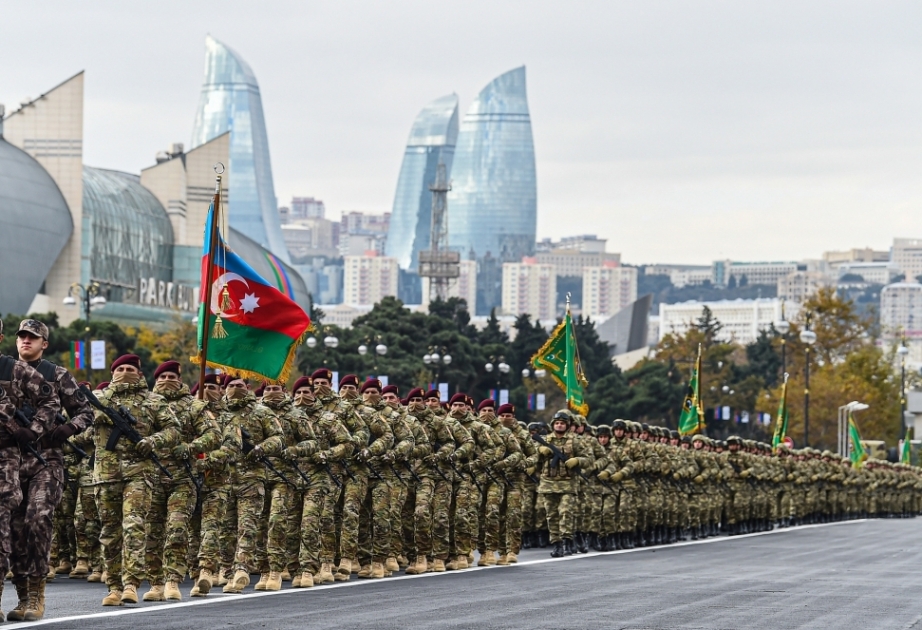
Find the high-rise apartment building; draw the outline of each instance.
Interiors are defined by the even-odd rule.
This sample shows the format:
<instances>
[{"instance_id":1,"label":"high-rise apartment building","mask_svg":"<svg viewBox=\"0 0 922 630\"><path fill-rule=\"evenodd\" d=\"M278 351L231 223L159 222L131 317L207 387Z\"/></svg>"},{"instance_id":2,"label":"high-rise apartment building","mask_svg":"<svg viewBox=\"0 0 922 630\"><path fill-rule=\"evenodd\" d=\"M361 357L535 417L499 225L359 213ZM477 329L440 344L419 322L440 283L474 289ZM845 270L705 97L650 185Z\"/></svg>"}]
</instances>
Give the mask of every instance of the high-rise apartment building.
<instances>
[{"instance_id":1,"label":"high-rise apartment building","mask_svg":"<svg viewBox=\"0 0 922 630\"><path fill-rule=\"evenodd\" d=\"M587 267L599 267L607 263L620 264L620 254L606 252L606 246L607 240L598 238L594 235L582 235L584 236L566 237L557 242L553 242L548 238L537 244L536 257L540 263L554 265L558 277L583 277L583 270Z\"/></svg>"},{"instance_id":2,"label":"high-rise apartment building","mask_svg":"<svg viewBox=\"0 0 922 630\"><path fill-rule=\"evenodd\" d=\"M904 238L895 238L893 243L892 252L892 261L899 271L904 274L906 281L911 282L917 280L922 273L922 239Z\"/></svg>"},{"instance_id":3,"label":"high-rise apartment building","mask_svg":"<svg viewBox=\"0 0 922 630\"><path fill-rule=\"evenodd\" d=\"M533 318L545 322L554 321L556 317L556 284L557 278L556 271L552 265L539 263L536 257L523 257L520 263L504 263L502 267L502 312L508 315L530 314Z\"/></svg>"},{"instance_id":4,"label":"high-rise apartment building","mask_svg":"<svg viewBox=\"0 0 922 630\"><path fill-rule=\"evenodd\" d=\"M733 283L740 284L776 285L778 280L806 266L796 262L745 262L726 260L719 260L712 263L712 283L716 286L723 287Z\"/></svg>"},{"instance_id":5,"label":"high-rise apartment building","mask_svg":"<svg viewBox=\"0 0 922 630\"><path fill-rule=\"evenodd\" d=\"M696 301L659 305L658 329L659 341L668 334L684 335L694 326L703 313L704 306L709 309L712 316L723 325L716 338L724 343L733 341L745 345L754 342L762 330L770 330L773 323L781 319L783 301L778 298L745 299L704 302ZM789 320L795 319L799 311L799 305L795 302L784 304L784 315Z\"/></svg>"},{"instance_id":6,"label":"high-rise apartment building","mask_svg":"<svg viewBox=\"0 0 922 630\"><path fill-rule=\"evenodd\" d=\"M308 219L321 219L325 218L325 205L323 201L310 197L293 197L289 207L289 220Z\"/></svg>"},{"instance_id":7,"label":"high-rise apartment building","mask_svg":"<svg viewBox=\"0 0 922 630\"><path fill-rule=\"evenodd\" d=\"M777 298L802 303L817 293L820 288L834 285L833 281L826 275L820 272L812 271L795 271L777 281Z\"/></svg>"},{"instance_id":8,"label":"high-rise apartment building","mask_svg":"<svg viewBox=\"0 0 922 630\"><path fill-rule=\"evenodd\" d=\"M885 286L881 291L880 298L880 316L881 332L884 337L890 339L897 339L904 335L910 339L922 339L922 284L915 282L899 282Z\"/></svg>"},{"instance_id":9,"label":"high-rise apartment building","mask_svg":"<svg viewBox=\"0 0 922 630\"><path fill-rule=\"evenodd\" d=\"M372 255L352 256L348 255L344 257L343 286L343 303L351 305L372 305L380 301L384 297L397 295L398 287L398 273L399 267L396 259L391 257Z\"/></svg>"},{"instance_id":10,"label":"high-rise apartment building","mask_svg":"<svg viewBox=\"0 0 922 630\"><path fill-rule=\"evenodd\" d=\"M448 195L449 242L451 249L460 252L462 258L484 261L479 267L477 313L486 313L501 302L499 265L506 262L519 263L523 256L532 256L535 246L537 201L534 146L526 90L525 67L519 67L498 77L483 89L471 105L461 124L451 173L452 190Z\"/></svg>"},{"instance_id":11,"label":"high-rise apartment building","mask_svg":"<svg viewBox=\"0 0 922 630\"><path fill-rule=\"evenodd\" d=\"M582 312L596 321L600 321L612 316L637 299L637 268L621 266L614 262L607 262L600 266L594 267L587 267L583 268L582 305Z\"/></svg>"},{"instance_id":12,"label":"high-rise apartment building","mask_svg":"<svg viewBox=\"0 0 922 630\"><path fill-rule=\"evenodd\" d=\"M288 263L289 257L282 233L272 175L267 135L259 87L255 75L239 54L209 35L206 40L205 75L193 129L191 147L196 148L226 132L231 131L228 171L235 187L229 195L228 214L230 225L249 237Z\"/></svg>"},{"instance_id":13,"label":"high-rise apartment building","mask_svg":"<svg viewBox=\"0 0 922 630\"><path fill-rule=\"evenodd\" d=\"M458 97L454 93L437 99L426 105L414 120L406 146L397 185L385 251L388 256L396 257L402 270L418 270L419 251L430 248L430 238L432 211L432 193L429 188L436 180L437 167L441 163L446 166L446 173L450 175L458 133Z\"/></svg>"},{"instance_id":14,"label":"high-rise apartment building","mask_svg":"<svg viewBox=\"0 0 922 630\"><path fill-rule=\"evenodd\" d=\"M447 296L449 298L455 297L464 299L470 308L476 303L477 289L477 265L476 261L468 260L461 260L459 264L459 277L450 281L448 285ZM422 278L422 305L425 306L429 304L429 278Z\"/></svg>"}]
</instances>

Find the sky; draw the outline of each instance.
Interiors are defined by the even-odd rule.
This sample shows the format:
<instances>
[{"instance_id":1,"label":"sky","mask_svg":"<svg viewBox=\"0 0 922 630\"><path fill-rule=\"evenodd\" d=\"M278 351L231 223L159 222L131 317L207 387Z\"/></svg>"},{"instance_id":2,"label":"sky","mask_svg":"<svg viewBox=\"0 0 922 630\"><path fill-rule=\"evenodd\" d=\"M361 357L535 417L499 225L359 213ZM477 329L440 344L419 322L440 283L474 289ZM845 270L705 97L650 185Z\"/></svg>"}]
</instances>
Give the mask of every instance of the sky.
<instances>
[{"instance_id":1,"label":"sky","mask_svg":"<svg viewBox=\"0 0 922 630\"><path fill-rule=\"evenodd\" d=\"M294 195L322 198L332 218L344 211L386 212L392 205L403 149L415 115L431 99L457 92L463 114L476 94L497 75L525 63L537 162L539 238L596 233L627 263L709 263L714 260L796 260L820 257L823 251L856 247L889 248L894 237L921 237L922 183L922 37L922 4L910 2L680 1L479 0L196 2L170 0L122 2L45 0L0 2L0 101L10 110L85 69L84 163L137 173L173 141L188 144L202 83L205 35L209 33L239 52L259 79L268 131L276 194L282 206Z\"/></svg>"}]
</instances>

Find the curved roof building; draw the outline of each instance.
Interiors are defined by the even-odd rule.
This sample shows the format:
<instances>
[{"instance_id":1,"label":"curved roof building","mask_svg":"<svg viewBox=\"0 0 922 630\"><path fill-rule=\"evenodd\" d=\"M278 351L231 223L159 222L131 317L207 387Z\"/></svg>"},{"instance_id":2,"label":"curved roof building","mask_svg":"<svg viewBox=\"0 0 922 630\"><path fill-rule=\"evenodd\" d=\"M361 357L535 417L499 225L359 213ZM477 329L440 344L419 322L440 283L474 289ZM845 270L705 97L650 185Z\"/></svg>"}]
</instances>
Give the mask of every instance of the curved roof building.
<instances>
[{"instance_id":1,"label":"curved roof building","mask_svg":"<svg viewBox=\"0 0 922 630\"><path fill-rule=\"evenodd\" d=\"M231 131L229 163L228 168L233 188L229 190L229 217L231 225L288 263L289 257L282 234L273 182L265 122L258 83L252 71L239 54L209 35L206 42L205 76L193 130L191 146L195 148L226 132Z\"/></svg>"},{"instance_id":2,"label":"curved roof building","mask_svg":"<svg viewBox=\"0 0 922 630\"><path fill-rule=\"evenodd\" d=\"M134 289L140 277L168 281L172 279L172 261L173 229L166 211L154 195L140 184L140 177L126 173L83 166L83 237L82 241L84 265L89 267L82 275L114 289Z\"/></svg>"},{"instance_id":3,"label":"curved roof building","mask_svg":"<svg viewBox=\"0 0 922 630\"><path fill-rule=\"evenodd\" d=\"M446 172L450 174L458 133L458 96L453 94L435 100L425 106L415 119L407 143L397 185L386 245L386 255L396 258L401 269L416 271L418 267L418 251L429 248L432 210L432 194L428 188L436 180L436 169L440 162L446 165Z\"/></svg>"},{"instance_id":4,"label":"curved roof building","mask_svg":"<svg viewBox=\"0 0 922 630\"><path fill-rule=\"evenodd\" d=\"M60 190L48 172L29 154L3 140L0 132L0 250L3 260L9 262L15 273L6 274L0 285L0 314L25 314L73 232L73 222L69 208Z\"/></svg>"},{"instance_id":5,"label":"curved roof building","mask_svg":"<svg viewBox=\"0 0 922 630\"><path fill-rule=\"evenodd\" d=\"M449 242L452 249L460 252L463 258L472 257L478 259L488 256L497 261L518 261L534 252L536 229L536 178L534 148L526 91L525 67L521 66L497 77L481 91L469 108L460 127L452 171L452 191L448 194Z\"/></svg>"}]
</instances>

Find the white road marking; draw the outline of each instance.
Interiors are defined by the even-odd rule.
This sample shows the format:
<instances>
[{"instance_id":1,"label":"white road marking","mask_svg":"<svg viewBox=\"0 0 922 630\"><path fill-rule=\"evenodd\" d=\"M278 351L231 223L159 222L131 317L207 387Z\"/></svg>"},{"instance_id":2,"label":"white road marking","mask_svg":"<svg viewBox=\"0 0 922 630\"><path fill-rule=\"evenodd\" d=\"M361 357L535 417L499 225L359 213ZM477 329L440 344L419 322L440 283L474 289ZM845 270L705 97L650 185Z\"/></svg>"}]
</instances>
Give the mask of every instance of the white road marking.
<instances>
[{"instance_id":1,"label":"white road marking","mask_svg":"<svg viewBox=\"0 0 922 630\"><path fill-rule=\"evenodd\" d=\"M302 589L289 588L278 591L268 591L254 592L241 595L223 595L216 597L196 598L191 601L171 602L158 606L147 606L136 608L120 608L103 612L45 619L27 624L29 628L44 625L82 620L117 617L136 614L157 613L196 606L233 603L256 598L292 595L309 595L333 589L363 586L388 584L399 581L440 577L466 574L474 571L497 570L550 563L571 561L608 556L657 550L665 550L689 546L736 541L761 536L779 534L817 528L866 522L867 518L830 523L806 525L733 536L721 536L669 544L603 552L592 552L557 558L545 558L526 561L506 566L472 567L465 570L427 573L419 575L404 575L383 579L357 579L353 578L348 581Z\"/></svg>"}]
</instances>

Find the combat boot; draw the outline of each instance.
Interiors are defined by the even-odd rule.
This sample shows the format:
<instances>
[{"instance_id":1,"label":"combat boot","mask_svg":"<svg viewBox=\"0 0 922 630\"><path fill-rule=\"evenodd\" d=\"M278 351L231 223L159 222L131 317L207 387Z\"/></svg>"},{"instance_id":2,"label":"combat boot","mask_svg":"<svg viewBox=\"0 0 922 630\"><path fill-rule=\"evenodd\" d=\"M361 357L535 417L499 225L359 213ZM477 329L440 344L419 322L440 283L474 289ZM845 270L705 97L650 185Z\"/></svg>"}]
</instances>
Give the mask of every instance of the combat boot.
<instances>
[{"instance_id":1,"label":"combat boot","mask_svg":"<svg viewBox=\"0 0 922 630\"><path fill-rule=\"evenodd\" d=\"M232 570L228 567L221 567L218 574L218 579L216 583L217 586L224 586L228 584L230 575Z\"/></svg>"},{"instance_id":2,"label":"combat boot","mask_svg":"<svg viewBox=\"0 0 922 630\"><path fill-rule=\"evenodd\" d=\"M509 564L516 564L518 561L517 554L513 552L510 552L506 554L506 558Z\"/></svg>"},{"instance_id":3,"label":"combat boot","mask_svg":"<svg viewBox=\"0 0 922 630\"><path fill-rule=\"evenodd\" d=\"M46 576L46 580L54 580L56 576L56 568L49 565L49 570ZM7 575L7 579L12 579L13 577L12 571L9 571Z\"/></svg>"},{"instance_id":4,"label":"combat boot","mask_svg":"<svg viewBox=\"0 0 922 630\"><path fill-rule=\"evenodd\" d=\"M106 597L102 601L102 606L123 606L122 597L122 591L118 589L110 589Z\"/></svg>"},{"instance_id":5,"label":"combat boot","mask_svg":"<svg viewBox=\"0 0 922 630\"><path fill-rule=\"evenodd\" d=\"M400 570L404 570L409 567L409 561L407 557L402 554L397 556L396 560Z\"/></svg>"},{"instance_id":6,"label":"combat boot","mask_svg":"<svg viewBox=\"0 0 922 630\"><path fill-rule=\"evenodd\" d=\"M446 566L444 560L439 558L434 558L432 565L432 572L446 572Z\"/></svg>"},{"instance_id":7,"label":"combat boot","mask_svg":"<svg viewBox=\"0 0 922 630\"><path fill-rule=\"evenodd\" d=\"M287 581L291 581L292 577L290 572L287 568L285 570L281 572L280 577L283 582Z\"/></svg>"},{"instance_id":8,"label":"combat boot","mask_svg":"<svg viewBox=\"0 0 922 630\"><path fill-rule=\"evenodd\" d=\"M531 532L524 532L521 537L521 545L522 549L531 549Z\"/></svg>"},{"instance_id":9,"label":"combat boot","mask_svg":"<svg viewBox=\"0 0 922 630\"><path fill-rule=\"evenodd\" d=\"M16 607L8 613L6 619L10 621L23 621L26 613L29 607L29 583L28 578L14 578L13 583L16 588L18 599L18 603ZM0 589L1 594L3 589Z\"/></svg>"},{"instance_id":10,"label":"combat boot","mask_svg":"<svg viewBox=\"0 0 922 630\"><path fill-rule=\"evenodd\" d=\"M547 548L550 544L549 530L544 529L544 530L539 531L539 536L540 540L539 545L542 548Z\"/></svg>"},{"instance_id":11,"label":"combat boot","mask_svg":"<svg viewBox=\"0 0 922 630\"><path fill-rule=\"evenodd\" d=\"M204 596L209 593L216 580L216 576L212 572L207 569L202 569L196 582L195 588L197 588L200 594L192 596Z\"/></svg>"},{"instance_id":12,"label":"combat boot","mask_svg":"<svg viewBox=\"0 0 922 630\"><path fill-rule=\"evenodd\" d=\"M143 601L149 601L160 602L164 601L164 587L161 583L156 585L151 585L151 588L145 593L143 597Z\"/></svg>"},{"instance_id":13,"label":"combat boot","mask_svg":"<svg viewBox=\"0 0 922 630\"><path fill-rule=\"evenodd\" d=\"M564 541L558 540L554 545L553 549L550 554L552 558L557 558L564 557L566 553Z\"/></svg>"},{"instance_id":14,"label":"combat boot","mask_svg":"<svg viewBox=\"0 0 922 630\"><path fill-rule=\"evenodd\" d=\"M293 577L291 581L292 583L292 588L299 588L300 586L301 578L301 574L302 573L298 572Z\"/></svg>"},{"instance_id":15,"label":"combat boot","mask_svg":"<svg viewBox=\"0 0 922 630\"><path fill-rule=\"evenodd\" d=\"M349 581L352 570L352 563L349 559L342 558L334 576L334 581Z\"/></svg>"},{"instance_id":16,"label":"combat boot","mask_svg":"<svg viewBox=\"0 0 922 630\"><path fill-rule=\"evenodd\" d=\"M396 572L400 570L400 567L397 560L394 556L388 556L383 566L387 571L392 572Z\"/></svg>"},{"instance_id":17,"label":"combat boot","mask_svg":"<svg viewBox=\"0 0 922 630\"><path fill-rule=\"evenodd\" d=\"M76 564L69 574L69 578L74 579L82 578L86 578L90 573L90 569L87 561L82 559L78 559Z\"/></svg>"},{"instance_id":18,"label":"combat boot","mask_svg":"<svg viewBox=\"0 0 922 630\"><path fill-rule=\"evenodd\" d=\"M498 566L507 566L510 564L508 560L508 555L506 554L502 554L495 564Z\"/></svg>"},{"instance_id":19,"label":"combat boot","mask_svg":"<svg viewBox=\"0 0 922 630\"><path fill-rule=\"evenodd\" d=\"M592 532L589 533L588 543L588 547L596 551L602 551L601 543L599 539L599 534Z\"/></svg>"},{"instance_id":20,"label":"combat boot","mask_svg":"<svg viewBox=\"0 0 922 630\"><path fill-rule=\"evenodd\" d=\"M370 578L371 576L372 568L371 564L367 564L362 566L358 572L357 576L362 579Z\"/></svg>"},{"instance_id":21,"label":"combat boot","mask_svg":"<svg viewBox=\"0 0 922 630\"><path fill-rule=\"evenodd\" d=\"M35 578L33 577L29 579L29 606L25 613L24 618L25 621L37 621L43 618L45 607L45 590L46 578Z\"/></svg>"},{"instance_id":22,"label":"combat boot","mask_svg":"<svg viewBox=\"0 0 922 630\"><path fill-rule=\"evenodd\" d=\"M269 577L269 573L260 573L260 578L256 585L254 586L254 590L258 591L262 591L266 590L266 585L268 581Z\"/></svg>"},{"instance_id":23,"label":"combat boot","mask_svg":"<svg viewBox=\"0 0 922 630\"><path fill-rule=\"evenodd\" d=\"M171 579L165 583L163 593L164 599L168 601L181 601L182 599L181 593L179 589L179 580Z\"/></svg>"},{"instance_id":24,"label":"combat boot","mask_svg":"<svg viewBox=\"0 0 922 630\"><path fill-rule=\"evenodd\" d=\"M571 538L563 538L564 554L565 556L569 556L573 555L577 553L577 549L573 539Z\"/></svg>"},{"instance_id":25,"label":"combat boot","mask_svg":"<svg viewBox=\"0 0 922 630\"><path fill-rule=\"evenodd\" d=\"M478 561L477 566L492 566L496 564L496 559L493 550L487 550L480 554L480 557Z\"/></svg>"},{"instance_id":26,"label":"combat boot","mask_svg":"<svg viewBox=\"0 0 922 630\"><path fill-rule=\"evenodd\" d=\"M237 592L241 592L249 585L250 581L249 573L245 570L241 569L237 569L234 574L232 583Z\"/></svg>"},{"instance_id":27,"label":"combat boot","mask_svg":"<svg viewBox=\"0 0 922 630\"><path fill-rule=\"evenodd\" d=\"M332 571L332 567L331 563L322 563L319 573L317 574L317 578L320 584L333 583L335 580L335 578Z\"/></svg>"},{"instance_id":28,"label":"combat boot","mask_svg":"<svg viewBox=\"0 0 922 630\"><path fill-rule=\"evenodd\" d=\"M314 586L313 574L309 571L302 571L297 587L298 588L310 588Z\"/></svg>"},{"instance_id":29,"label":"combat boot","mask_svg":"<svg viewBox=\"0 0 922 630\"><path fill-rule=\"evenodd\" d=\"M425 574L428 570L428 564L426 556L422 555L417 557L415 563L406 569L406 574L411 575Z\"/></svg>"},{"instance_id":30,"label":"combat boot","mask_svg":"<svg viewBox=\"0 0 922 630\"><path fill-rule=\"evenodd\" d=\"M123 587L121 598L121 602L124 604L138 604L137 585L132 584L128 584Z\"/></svg>"},{"instance_id":31,"label":"combat boot","mask_svg":"<svg viewBox=\"0 0 922 630\"><path fill-rule=\"evenodd\" d=\"M372 562L371 571L369 577L373 579L379 579L385 577L385 565L380 562Z\"/></svg>"},{"instance_id":32,"label":"combat boot","mask_svg":"<svg viewBox=\"0 0 922 630\"><path fill-rule=\"evenodd\" d=\"M281 574L280 572L273 572L275 571L269 573L269 576L267 580L266 585L264 590L269 591L276 591L281 590L282 583Z\"/></svg>"},{"instance_id":33,"label":"combat boot","mask_svg":"<svg viewBox=\"0 0 922 630\"><path fill-rule=\"evenodd\" d=\"M102 582L102 572L97 569L95 569L87 576L86 581L92 583L98 583Z\"/></svg>"},{"instance_id":34,"label":"combat boot","mask_svg":"<svg viewBox=\"0 0 922 630\"><path fill-rule=\"evenodd\" d=\"M206 594L202 594L199 588L196 583L196 585L194 585L190 591L190 597L204 597L205 595Z\"/></svg>"},{"instance_id":35,"label":"combat boot","mask_svg":"<svg viewBox=\"0 0 922 630\"><path fill-rule=\"evenodd\" d=\"M58 574L69 574L73 567L71 563L66 559L61 559L54 571Z\"/></svg>"}]
</instances>

